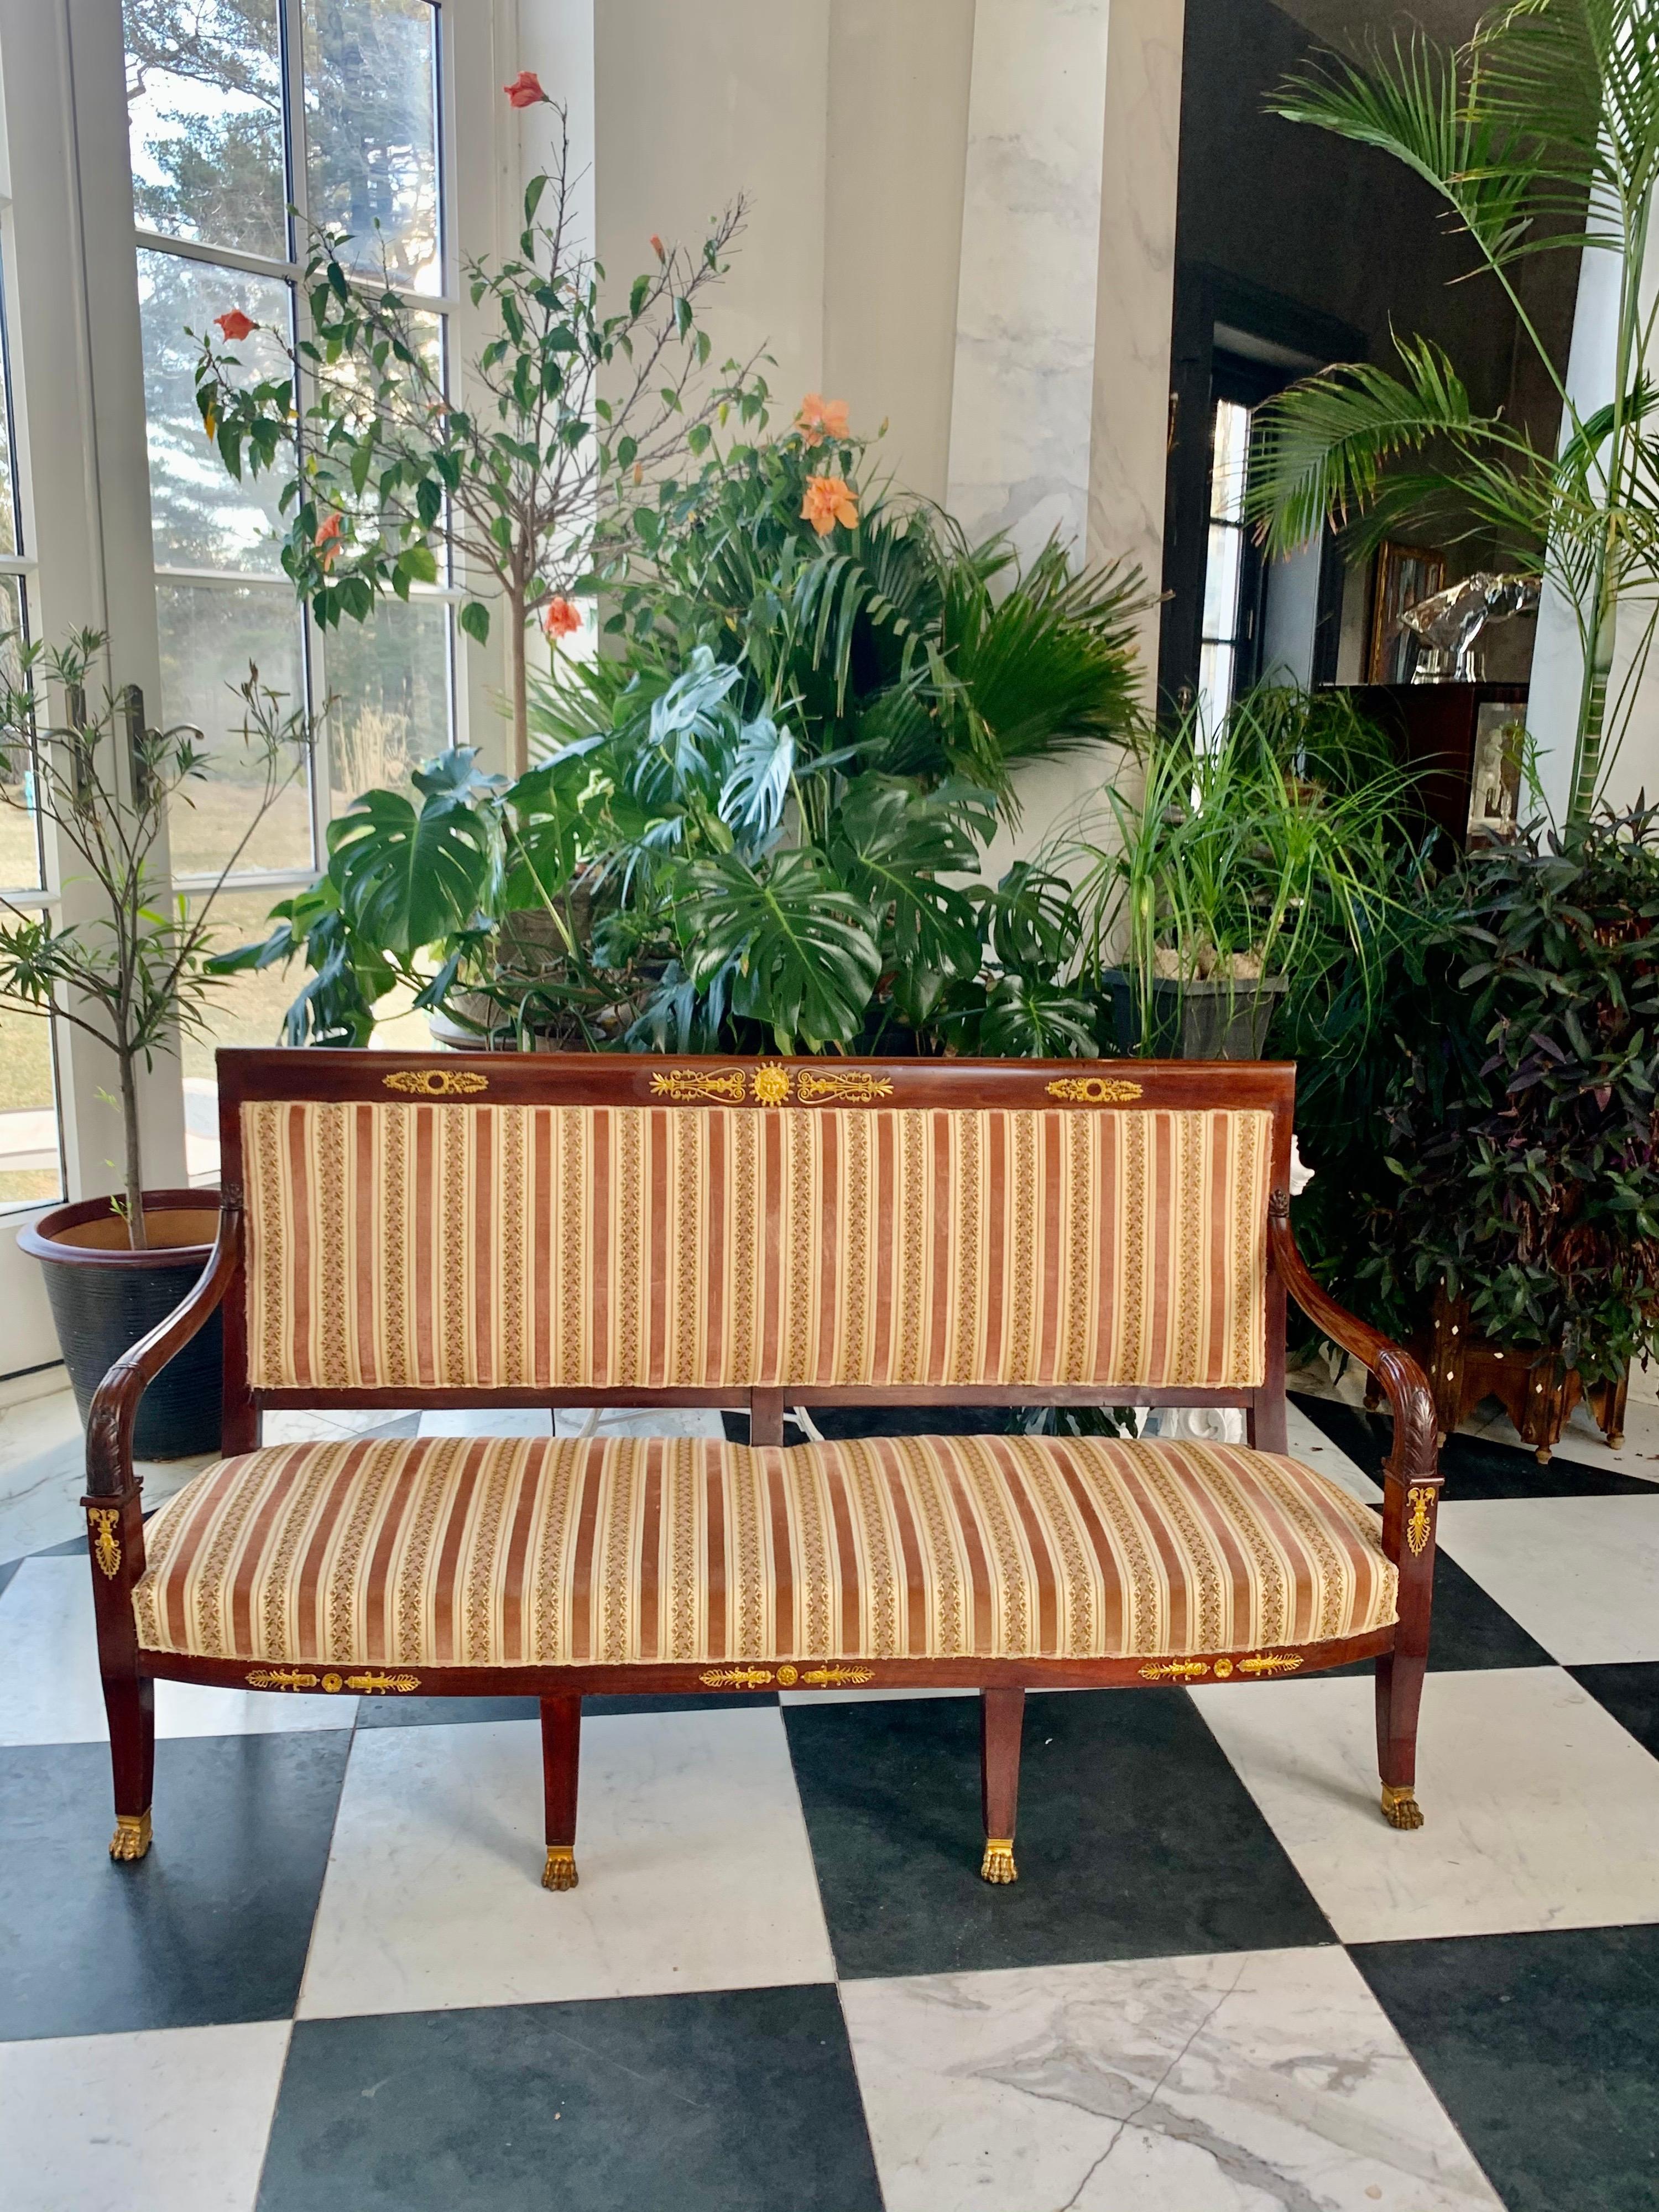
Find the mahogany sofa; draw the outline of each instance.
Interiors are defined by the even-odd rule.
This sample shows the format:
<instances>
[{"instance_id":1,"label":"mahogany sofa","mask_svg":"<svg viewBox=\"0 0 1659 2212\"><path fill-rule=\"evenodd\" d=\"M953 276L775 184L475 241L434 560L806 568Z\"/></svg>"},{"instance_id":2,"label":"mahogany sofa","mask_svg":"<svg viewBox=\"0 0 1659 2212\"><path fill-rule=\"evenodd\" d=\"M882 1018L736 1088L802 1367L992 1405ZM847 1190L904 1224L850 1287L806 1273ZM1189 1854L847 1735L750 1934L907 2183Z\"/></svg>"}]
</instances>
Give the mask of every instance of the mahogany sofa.
<instances>
[{"instance_id":1,"label":"mahogany sofa","mask_svg":"<svg viewBox=\"0 0 1659 2212\"><path fill-rule=\"evenodd\" d=\"M222 1213L211 1261L183 1307L109 1371L91 1410L86 1506L121 1860L149 1846L157 1677L290 1696L535 1695L543 1717L548 1887L574 1886L578 1749L583 1694L959 1686L981 1693L986 1880L1012 1881L1023 1698L1029 1688L1254 1681L1374 1659L1382 1812L1397 1828L1415 1827L1414 1743L1427 1644L1438 1479L1430 1390L1413 1359L1331 1303L1297 1253L1287 1212L1294 1069L1269 1064L860 1061L226 1050L219 1054ZM260 1445L265 1407L746 1407L750 1439L457 1437ZM1286 1291L1376 1377L1395 1417L1382 1516L1286 1453L1283 1329ZM144 1385L223 1306L224 1455L143 1525L130 1445ZM1249 1443L950 1433L954 1408L1132 1404L1243 1407ZM889 1404L937 1407L939 1435L784 1445L785 1409Z\"/></svg>"}]
</instances>

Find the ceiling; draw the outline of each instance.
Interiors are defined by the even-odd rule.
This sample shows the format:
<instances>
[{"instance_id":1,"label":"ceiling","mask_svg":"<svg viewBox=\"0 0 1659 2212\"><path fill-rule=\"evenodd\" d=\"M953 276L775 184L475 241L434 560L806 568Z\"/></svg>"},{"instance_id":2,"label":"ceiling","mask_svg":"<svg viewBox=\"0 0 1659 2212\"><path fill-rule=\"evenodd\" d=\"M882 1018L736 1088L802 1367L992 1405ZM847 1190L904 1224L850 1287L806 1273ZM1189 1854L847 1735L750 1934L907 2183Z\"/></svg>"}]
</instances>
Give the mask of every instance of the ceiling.
<instances>
[{"instance_id":1,"label":"ceiling","mask_svg":"<svg viewBox=\"0 0 1659 2212\"><path fill-rule=\"evenodd\" d=\"M1461 42L1468 37L1480 16L1489 9L1490 0L1273 0L1273 4L1328 43L1343 50L1363 46L1370 34L1381 33L1385 39L1419 26L1441 40Z\"/></svg>"}]
</instances>

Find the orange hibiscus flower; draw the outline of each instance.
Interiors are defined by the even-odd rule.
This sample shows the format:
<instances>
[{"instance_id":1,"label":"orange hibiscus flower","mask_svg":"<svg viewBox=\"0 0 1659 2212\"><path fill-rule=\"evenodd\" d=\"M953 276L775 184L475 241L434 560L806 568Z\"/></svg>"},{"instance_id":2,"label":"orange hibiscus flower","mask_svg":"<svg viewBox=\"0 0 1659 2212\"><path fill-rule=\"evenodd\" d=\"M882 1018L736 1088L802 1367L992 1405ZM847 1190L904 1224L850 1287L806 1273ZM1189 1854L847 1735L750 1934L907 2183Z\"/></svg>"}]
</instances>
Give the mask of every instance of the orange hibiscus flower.
<instances>
[{"instance_id":1,"label":"orange hibiscus flower","mask_svg":"<svg viewBox=\"0 0 1659 2212\"><path fill-rule=\"evenodd\" d=\"M502 88L514 109L523 109L533 105L547 103L547 97L536 74L524 70L514 82Z\"/></svg>"},{"instance_id":2,"label":"orange hibiscus flower","mask_svg":"<svg viewBox=\"0 0 1659 2212\"><path fill-rule=\"evenodd\" d=\"M794 423L808 446L817 446L827 437L844 441L849 434L848 403L841 400L825 401L819 393L811 392L804 397Z\"/></svg>"},{"instance_id":3,"label":"orange hibiscus flower","mask_svg":"<svg viewBox=\"0 0 1659 2212\"><path fill-rule=\"evenodd\" d=\"M327 518L315 534L313 544L325 571L331 569L339 552L342 526L341 518L337 514Z\"/></svg>"},{"instance_id":4,"label":"orange hibiscus flower","mask_svg":"<svg viewBox=\"0 0 1659 2212\"><path fill-rule=\"evenodd\" d=\"M572 601L563 596L555 596L550 600L543 616L543 628L550 641L568 635L582 628L582 615Z\"/></svg>"},{"instance_id":5,"label":"orange hibiscus flower","mask_svg":"<svg viewBox=\"0 0 1659 2212\"><path fill-rule=\"evenodd\" d=\"M814 475L807 479L801 515L821 537L829 535L837 524L850 529L855 526L859 519L855 495L845 479L838 476Z\"/></svg>"},{"instance_id":6,"label":"orange hibiscus flower","mask_svg":"<svg viewBox=\"0 0 1659 2212\"><path fill-rule=\"evenodd\" d=\"M245 338L258 325L240 308L234 308L214 319L227 342L236 343Z\"/></svg>"}]
</instances>

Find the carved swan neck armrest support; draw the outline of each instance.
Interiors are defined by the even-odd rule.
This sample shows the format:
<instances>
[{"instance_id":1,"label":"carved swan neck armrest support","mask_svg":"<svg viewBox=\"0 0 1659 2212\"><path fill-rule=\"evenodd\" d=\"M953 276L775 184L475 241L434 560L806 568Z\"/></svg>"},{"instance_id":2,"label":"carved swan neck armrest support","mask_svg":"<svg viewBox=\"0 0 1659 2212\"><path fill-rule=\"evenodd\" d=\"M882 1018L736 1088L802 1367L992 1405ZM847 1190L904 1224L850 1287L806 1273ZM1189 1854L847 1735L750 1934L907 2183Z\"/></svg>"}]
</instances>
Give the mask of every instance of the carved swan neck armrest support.
<instances>
[{"instance_id":1,"label":"carved swan neck armrest support","mask_svg":"<svg viewBox=\"0 0 1659 2212\"><path fill-rule=\"evenodd\" d=\"M1303 1311L1334 1342L1364 1364L1375 1377L1388 1399L1394 1418L1394 1444L1383 1469L1385 1489L1385 1540L1396 1557L1403 1534L1407 1557L1421 1556L1432 1526L1433 1495L1440 1487L1434 1406L1426 1376L1411 1355L1340 1305L1315 1278L1295 1243L1285 1194L1273 1192L1267 1231L1273 1266Z\"/></svg>"},{"instance_id":2,"label":"carved swan neck armrest support","mask_svg":"<svg viewBox=\"0 0 1659 2212\"><path fill-rule=\"evenodd\" d=\"M108 1370L94 1393L87 1425L87 1482L89 1498L117 1498L137 1489L131 1462L131 1438L139 1401L146 1387L168 1362L199 1331L222 1301L240 1263L242 1216L238 1204L222 1204L218 1231L208 1264L181 1304Z\"/></svg>"}]
</instances>

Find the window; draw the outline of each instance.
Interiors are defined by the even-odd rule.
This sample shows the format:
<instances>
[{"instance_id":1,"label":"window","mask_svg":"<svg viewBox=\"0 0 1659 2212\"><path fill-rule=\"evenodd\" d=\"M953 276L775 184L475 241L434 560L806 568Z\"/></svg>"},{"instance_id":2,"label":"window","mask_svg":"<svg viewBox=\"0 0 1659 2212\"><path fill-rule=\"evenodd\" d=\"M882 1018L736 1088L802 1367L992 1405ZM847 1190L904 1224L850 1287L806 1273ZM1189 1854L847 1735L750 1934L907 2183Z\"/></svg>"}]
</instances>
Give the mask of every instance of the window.
<instances>
[{"instance_id":1,"label":"window","mask_svg":"<svg viewBox=\"0 0 1659 2212\"><path fill-rule=\"evenodd\" d=\"M1213 407L1209 509L1200 639L1199 713L1205 735L1213 738L1224 722L1246 671L1255 612L1253 596L1246 588L1248 546L1244 507L1251 418L1249 408L1235 398L1220 398Z\"/></svg>"},{"instance_id":2,"label":"window","mask_svg":"<svg viewBox=\"0 0 1659 2212\"><path fill-rule=\"evenodd\" d=\"M238 895L220 910L241 930L320 865L326 819L369 785L396 782L455 737L454 596L445 586L380 608L367 623L321 635L301 616L280 563L276 480L231 481L204 440L194 399L195 336L234 307L264 327L236 349L252 373L278 363L305 311L298 287L312 222L351 238L343 257L366 283L391 284L430 311L434 346L447 358L450 315L442 122L440 0L124 0L129 126L142 323L163 719L200 725L220 763L169 825L174 879L187 893L222 866L243 830L245 793L228 732L240 723L232 692L254 659L264 681L295 699L331 702L311 788L292 787L238 865ZM198 1048L185 1061L187 1157L192 1178L216 1170L210 1057ZM223 1037L241 1042L294 988L282 977L222 994Z\"/></svg>"},{"instance_id":3,"label":"window","mask_svg":"<svg viewBox=\"0 0 1659 2212\"><path fill-rule=\"evenodd\" d=\"M16 1012L0 1013L0 1208L37 1206L64 1194L54 1024ZM9 638L27 637L34 625L32 599L36 567L26 534L23 483L10 370L9 307L3 251L0 251L0 630ZM43 915L57 903L50 890L40 817L33 811L29 763L0 755L0 896L14 912Z\"/></svg>"}]
</instances>

